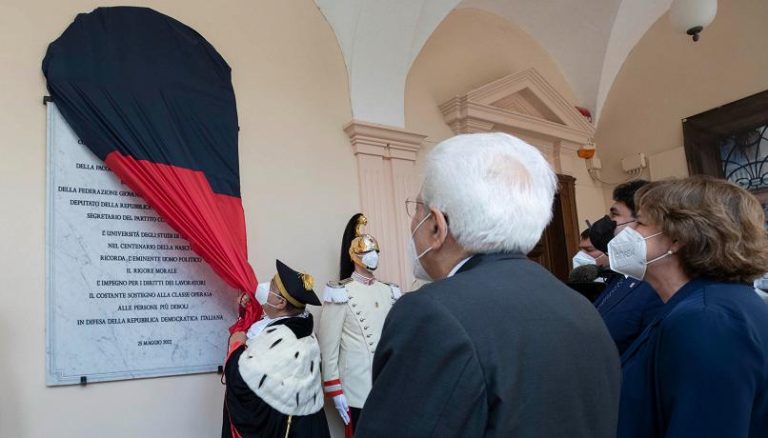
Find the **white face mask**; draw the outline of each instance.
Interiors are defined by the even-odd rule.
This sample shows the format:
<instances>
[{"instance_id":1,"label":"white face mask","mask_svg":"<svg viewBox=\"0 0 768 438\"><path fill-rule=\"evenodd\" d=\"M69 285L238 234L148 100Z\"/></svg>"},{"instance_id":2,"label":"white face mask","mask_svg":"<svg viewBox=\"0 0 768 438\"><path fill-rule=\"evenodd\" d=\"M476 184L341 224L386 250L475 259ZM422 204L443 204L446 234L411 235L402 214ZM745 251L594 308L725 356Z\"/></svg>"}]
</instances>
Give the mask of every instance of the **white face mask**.
<instances>
[{"instance_id":1,"label":"white face mask","mask_svg":"<svg viewBox=\"0 0 768 438\"><path fill-rule=\"evenodd\" d=\"M638 280L643 280L648 265L665 257L674 253L670 250L653 260L647 261L647 253L646 240L661 234L660 232L644 238L639 232L632 228L625 228L608 243L608 251L610 267L613 271Z\"/></svg>"},{"instance_id":2,"label":"white face mask","mask_svg":"<svg viewBox=\"0 0 768 438\"><path fill-rule=\"evenodd\" d=\"M408 249L409 257L413 265L414 272L414 277L420 280L427 281L434 281L426 271L421 263L420 259L430 251L432 250L432 246L428 248L420 254L417 254L415 244L413 240L413 236L415 233L432 214L432 212L420 221L412 232L411 237L409 240Z\"/></svg>"},{"instance_id":3,"label":"white face mask","mask_svg":"<svg viewBox=\"0 0 768 438\"><path fill-rule=\"evenodd\" d=\"M255 294L255 297L258 303L262 306L267 302L269 292L270 284L269 282L263 282L258 284Z\"/></svg>"},{"instance_id":4,"label":"white face mask","mask_svg":"<svg viewBox=\"0 0 768 438\"><path fill-rule=\"evenodd\" d=\"M366 253L360 259L363 264L368 270L373 271L377 269L379 261L379 255L377 251L373 250Z\"/></svg>"},{"instance_id":5,"label":"white face mask","mask_svg":"<svg viewBox=\"0 0 768 438\"><path fill-rule=\"evenodd\" d=\"M581 266L592 265L597 265L596 259L591 256L581 249L572 259L573 269L575 269Z\"/></svg>"},{"instance_id":6,"label":"white face mask","mask_svg":"<svg viewBox=\"0 0 768 438\"><path fill-rule=\"evenodd\" d=\"M267 325L273 321L264 311L261 319L255 323L251 325L247 332L247 339L249 341L262 332ZM263 282L258 284L255 294L255 297L258 303L263 307L268 304L267 301L270 290L270 282Z\"/></svg>"},{"instance_id":7,"label":"white face mask","mask_svg":"<svg viewBox=\"0 0 768 438\"><path fill-rule=\"evenodd\" d=\"M268 307L276 309L278 309L279 308L275 305L271 303L270 303L265 299L264 304L263 302L262 307ZM274 295L280 299L282 300L286 300L280 294L270 291L269 291L266 293Z\"/></svg>"}]
</instances>

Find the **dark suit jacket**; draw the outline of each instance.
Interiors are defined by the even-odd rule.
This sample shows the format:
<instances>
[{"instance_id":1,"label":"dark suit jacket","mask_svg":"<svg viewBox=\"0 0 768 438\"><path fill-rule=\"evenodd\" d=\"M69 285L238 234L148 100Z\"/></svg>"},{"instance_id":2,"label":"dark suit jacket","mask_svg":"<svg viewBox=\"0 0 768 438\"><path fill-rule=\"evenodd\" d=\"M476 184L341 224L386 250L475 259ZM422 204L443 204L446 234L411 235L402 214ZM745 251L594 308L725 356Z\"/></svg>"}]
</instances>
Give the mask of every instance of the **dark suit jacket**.
<instances>
[{"instance_id":1,"label":"dark suit jacket","mask_svg":"<svg viewBox=\"0 0 768 438\"><path fill-rule=\"evenodd\" d=\"M666 303L657 317L622 357L624 381L622 391L618 438L686 437L724 437L761 438L768 437L768 307L749 286L700 279L689 282Z\"/></svg>"},{"instance_id":2,"label":"dark suit jacket","mask_svg":"<svg viewBox=\"0 0 768 438\"><path fill-rule=\"evenodd\" d=\"M596 306L618 348L619 354L623 353L642 332L645 328L656 316L663 303L654 289L647 282L625 277L621 275L617 275L610 280L605 289L595 301Z\"/></svg>"},{"instance_id":3,"label":"dark suit jacket","mask_svg":"<svg viewBox=\"0 0 768 438\"><path fill-rule=\"evenodd\" d=\"M387 318L373 364L373 387L365 404L356 433L357 437L540 437L597 438L614 436L617 418L620 370L616 349L601 319L590 302L557 280L542 267L520 255L477 255L470 259L455 276L427 285L415 292L404 295L394 306Z\"/></svg>"}]
</instances>

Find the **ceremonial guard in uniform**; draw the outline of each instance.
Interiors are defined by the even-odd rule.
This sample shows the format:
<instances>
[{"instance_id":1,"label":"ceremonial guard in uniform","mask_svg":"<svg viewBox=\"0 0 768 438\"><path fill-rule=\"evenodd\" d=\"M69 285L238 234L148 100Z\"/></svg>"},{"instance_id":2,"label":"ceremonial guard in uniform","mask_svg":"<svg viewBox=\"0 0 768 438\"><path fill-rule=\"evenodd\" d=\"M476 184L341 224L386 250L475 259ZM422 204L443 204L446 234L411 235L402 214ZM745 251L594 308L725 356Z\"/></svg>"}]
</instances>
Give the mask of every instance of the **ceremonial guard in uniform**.
<instances>
[{"instance_id":1,"label":"ceremonial guard in uniform","mask_svg":"<svg viewBox=\"0 0 768 438\"><path fill-rule=\"evenodd\" d=\"M241 331L232 334L224 372L226 386L222 438L257 437L330 437L324 410L320 368L320 351L318 343L313 333L313 317L305 308L306 304L321 305L313 290L313 281L310 275L296 272L278 260L276 264L277 272L269 285L264 298L258 297L264 309L265 317L250 328L247 334Z\"/></svg>"},{"instance_id":2,"label":"ceremonial guard in uniform","mask_svg":"<svg viewBox=\"0 0 768 438\"><path fill-rule=\"evenodd\" d=\"M334 404L347 427L347 435L350 435L372 386L372 359L381 334L383 324L388 312L401 293L397 285L384 283L375 279L372 272L377 268L380 250L376 240L372 235L362 233L362 227L368 222L363 214L355 214L347 224L342 241L340 268L340 281L329 282L325 288L323 308L318 336L322 355L322 369L323 385L326 396L333 398Z\"/></svg>"}]
</instances>

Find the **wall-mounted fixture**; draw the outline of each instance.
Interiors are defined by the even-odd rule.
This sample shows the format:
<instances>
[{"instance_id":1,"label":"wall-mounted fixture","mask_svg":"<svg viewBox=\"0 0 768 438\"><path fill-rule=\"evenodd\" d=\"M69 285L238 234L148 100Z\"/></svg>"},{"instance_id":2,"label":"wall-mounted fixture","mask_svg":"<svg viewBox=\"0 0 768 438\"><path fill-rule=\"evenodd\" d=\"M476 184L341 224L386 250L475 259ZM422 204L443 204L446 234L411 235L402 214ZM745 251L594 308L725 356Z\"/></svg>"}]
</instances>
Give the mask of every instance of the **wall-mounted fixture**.
<instances>
[{"instance_id":1,"label":"wall-mounted fixture","mask_svg":"<svg viewBox=\"0 0 768 438\"><path fill-rule=\"evenodd\" d=\"M590 110L584 107L579 106L575 106L576 111L577 110L586 118L589 123L593 123L593 118Z\"/></svg>"},{"instance_id":2,"label":"wall-mounted fixture","mask_svg":"<svg viewBox=\"0 0 768 438\"><path fill-rule=\"evenodd\" d=\"M635 173L642 170L648 166L647 159L645 153L639 153L622 158L621 162L622 168L625 173Z\"/></svg>"},{"instance_id":3,"label":"wall-mounted fixture","mask_svg":"<svg viewBox=\"0 0 768 438\"><path fill-rule=\"evenodd\" d=\"M671 23L676 30L686 33L691 36L694 42L699 40L701 31L713 21L717 12L717 0L674 0L669 11L669 18Z\"/></svg>"},{"instance_id":4,"label":"wall-mounted fixture","mask_svg":"<svg viewBox=\"0 0 768 438\"><path fill-rule=\"evenodd\" d=\"M596 150L596 146L594 142L590 139L588 143L583 145L577 150L577 154L579 158L586 159L590 159L594 157Z\"/></svg>"},{"instance_id":5,"label":"wall-mounted fixture","mask_svg":"<svg viewBox=\"0 0 768 438\"><path fill-rule=\"evenodd\" d=\"M608 181L601 179L600 174L602 167L601 160L594 154L594 143L592 143L592 154L587 160L581 153L581 149L578 151L581 158L585 158L585 163L588 173L593 180L610 185L617 185L641 177L644 171L648 166L648 161L645 153L639 153L628 156L621 159L621 164L623 171L630 175L622 181Z\"/></svg>"}]
</instances>

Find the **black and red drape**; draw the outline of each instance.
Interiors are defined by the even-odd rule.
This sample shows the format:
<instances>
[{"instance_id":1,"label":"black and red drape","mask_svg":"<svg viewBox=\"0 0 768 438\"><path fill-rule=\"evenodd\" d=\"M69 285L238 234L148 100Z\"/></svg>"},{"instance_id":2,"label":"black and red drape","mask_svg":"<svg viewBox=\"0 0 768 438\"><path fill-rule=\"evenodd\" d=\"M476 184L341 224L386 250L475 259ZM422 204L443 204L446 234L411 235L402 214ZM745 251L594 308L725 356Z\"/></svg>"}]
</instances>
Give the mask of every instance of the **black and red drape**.
<instances>
[{"instance_id":1,"label":"black and red drape","mask_svg":"<svg viewBox=\"0 0 768 438\"><path fill-rule=\"evenodd\" d=\"M88 14L80 14L58 39L50 44L43 63L48 89L57 107L79 138L131 189L145 200L174 229L190 242L191 246L227 284L250 295L252 299L230 331L243 330L261 315L262 309L253 297L257 280L247 258L246 228L240 194L238 150L238 124L235 98L229 66L220 54L197 32L176 20L147 8L114 7L99 8Z\"/></svg>"}]
</instances>

